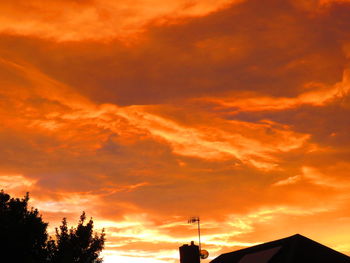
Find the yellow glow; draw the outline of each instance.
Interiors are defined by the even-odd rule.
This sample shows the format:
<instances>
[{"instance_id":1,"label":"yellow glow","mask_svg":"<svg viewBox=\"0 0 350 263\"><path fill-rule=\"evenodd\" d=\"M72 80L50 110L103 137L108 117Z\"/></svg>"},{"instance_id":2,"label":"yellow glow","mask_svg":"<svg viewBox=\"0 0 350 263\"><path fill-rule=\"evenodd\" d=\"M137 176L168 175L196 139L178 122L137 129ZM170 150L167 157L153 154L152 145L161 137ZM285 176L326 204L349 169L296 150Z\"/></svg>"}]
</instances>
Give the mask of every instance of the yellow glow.
<instances>
[{"instance_id":1,"label":"yellow glow","mask_svg":"<svg viewBox=\"0 0 350 263\"><path fill-rule=\"evenodd\" d=\"M1 188L8 191L8 190L12 191L16 189L16 190L29 189L36 184L36 180L24 177L23 175L19 174L10 174L12 175L6 174L0 174L0 184Z\"/></svg>"}]
</instances>

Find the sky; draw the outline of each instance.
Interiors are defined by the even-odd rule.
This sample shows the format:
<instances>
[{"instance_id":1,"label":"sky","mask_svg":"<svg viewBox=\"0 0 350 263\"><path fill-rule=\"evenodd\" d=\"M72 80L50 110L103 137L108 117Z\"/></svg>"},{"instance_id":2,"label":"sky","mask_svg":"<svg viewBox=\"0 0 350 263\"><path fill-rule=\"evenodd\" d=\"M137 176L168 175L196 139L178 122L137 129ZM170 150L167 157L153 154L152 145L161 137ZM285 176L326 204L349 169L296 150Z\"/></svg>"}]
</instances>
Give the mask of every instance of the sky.
<instances>
[{"instance_id":1,"label":"sky","mask_svg":"<svg viewBox=\"0 0 350 263\"><path fill-rule=\"evenodd\" d=\"M106 263L179 263L178 246L198 240L196 226L187 224L188 217L197 216L201 218L202 247L211 253L206 262L220 254L299 233L350 256L350 132L350 1L342 0L98 0L6 0L0 2L0 187L13 196L20 197L29 190L32 205L40 210L51 231L67 216L69 225L75 225L82 211L93 217L96 230L106 228L107 240L103 255Z\"/></svg>"}]
</instances>

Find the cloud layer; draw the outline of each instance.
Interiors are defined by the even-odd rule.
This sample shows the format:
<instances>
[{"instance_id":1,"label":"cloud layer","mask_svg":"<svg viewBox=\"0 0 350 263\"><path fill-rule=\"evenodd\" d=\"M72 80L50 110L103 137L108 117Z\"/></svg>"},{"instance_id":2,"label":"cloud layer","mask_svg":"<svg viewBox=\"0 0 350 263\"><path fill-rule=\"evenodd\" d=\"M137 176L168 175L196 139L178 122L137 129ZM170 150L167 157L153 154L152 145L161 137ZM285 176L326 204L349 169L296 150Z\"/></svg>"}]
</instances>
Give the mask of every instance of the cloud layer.
<instances>
[{"instance_id":1,"label":"cloud layer","mask_svg":"<svg viewBox=\"0 0 350 263\"><path fill-rule=\"evenodd\" d=\"M30 190L33 205L39 208L52 230L65 215L73 225L82 209L95 218L97 228L107 228L107 244L104 262L178 262L177 247L197 238L195 227L185 224L189 216L198 215L202 218L203 245L213 257L225 252L297 233L303 234L350 255L348 240L350 220L348 209L350 200L349 162L350 66L350 1L256 0L234 1L123 1L55 1L45 4L38 0L24 1L2 1L0 8L5 15L1 18L0 59L0 187L17 197Z\"/></svg>"}]
</instances>

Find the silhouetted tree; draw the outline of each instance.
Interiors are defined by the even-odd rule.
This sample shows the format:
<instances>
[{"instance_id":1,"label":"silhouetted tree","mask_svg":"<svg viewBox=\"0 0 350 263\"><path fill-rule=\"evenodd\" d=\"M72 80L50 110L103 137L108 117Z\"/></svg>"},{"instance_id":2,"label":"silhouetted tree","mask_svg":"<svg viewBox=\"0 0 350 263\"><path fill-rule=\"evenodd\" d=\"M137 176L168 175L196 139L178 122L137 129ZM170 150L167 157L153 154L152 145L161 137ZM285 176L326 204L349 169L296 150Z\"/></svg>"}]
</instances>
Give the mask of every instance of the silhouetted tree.
<instances>
[{"instance_id":1,"label":"silhouetted tree","mask_svg":"<svg viewBox=\"0 0 350 263\"><path fill-rule=\"evenodd\" d=\"M39 263L99 263L103 260L98 256L104 247L105 235L103 229L101 234L94 233L93 228L93 222L91 218L85 225L86 217L85 212L82 213L77 227L68 229L66 218L62 219L62 225L56 231L56 238L49 238L47 232L47 223L43 222L38 210L33 208L28 209L29 194L27 193L23 199L12 198L1 189L0 194L0 262Z\"/></svg>"},{"instance_id":2,"label":"silhouetted tree","mask_svg":"<svg viewBox=\"0 0 350 263\"><path fill-rule=\"evenodd\" d=\"M105 235L103 229L101 234L93 233L93 220L91 219L84 225L86 218L85 212L83 212L81 216L77 227L68 229L67 222L66 218L63 218L61 226L58 228L56 228L56 241L51 243L52 259L51 259L53 263L64 263L68 262L85 263L99 263L103 260L98 256L104 247Z\"/></svg>"},{"instance_id":3,"label":"silhouetted tree","mask_svg":"<svg viewBox=\"0 0 350 263\"><path fill-rule=\"evenodd\" d=\"M0 243L1 257L4 262L17 262L36 263L47 262L48 257L47 240L48 242L47 223L43 222L42 218L37 209L32 208L28 209L29 194L27 193L23 199L12 198L2 190L0 192ZM8 260L4 259L5 256Z\"/></svg>"}]
</instances>

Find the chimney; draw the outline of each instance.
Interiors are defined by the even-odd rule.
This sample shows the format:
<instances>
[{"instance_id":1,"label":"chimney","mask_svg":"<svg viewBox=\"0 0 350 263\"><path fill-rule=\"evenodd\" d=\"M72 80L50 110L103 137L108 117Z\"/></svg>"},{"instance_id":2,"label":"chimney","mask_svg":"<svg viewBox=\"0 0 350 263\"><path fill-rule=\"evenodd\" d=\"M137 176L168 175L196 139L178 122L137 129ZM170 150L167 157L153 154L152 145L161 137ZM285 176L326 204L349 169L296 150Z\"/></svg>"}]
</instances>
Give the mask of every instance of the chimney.
<instances>
[{"instance_id":1,"label":"chimney","mask_svg":"<svg viewBox=\"0 0 350 263\"><path fill-rule=\"evenodd\" d=\"M182 245L184 246L179 247L180 257L180 263L200 263L200 257L199 250L199 246L195 245L193 240L192 240L190 245L186 244Z\"/></svg>"}]
</instances>

